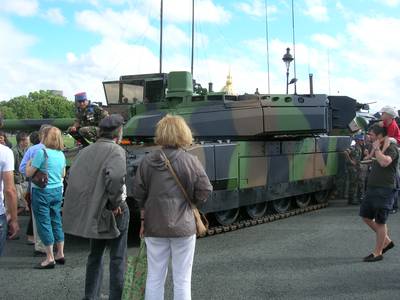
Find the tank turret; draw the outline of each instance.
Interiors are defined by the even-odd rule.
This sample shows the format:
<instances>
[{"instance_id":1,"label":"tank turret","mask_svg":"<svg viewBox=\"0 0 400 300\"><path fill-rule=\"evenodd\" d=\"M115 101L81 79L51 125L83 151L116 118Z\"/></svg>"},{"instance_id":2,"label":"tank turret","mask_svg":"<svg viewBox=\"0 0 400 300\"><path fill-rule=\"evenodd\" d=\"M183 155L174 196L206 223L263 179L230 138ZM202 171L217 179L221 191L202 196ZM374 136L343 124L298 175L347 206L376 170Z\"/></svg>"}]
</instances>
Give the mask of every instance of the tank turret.
<instances>
[{"instance_id":1,"label":"tank turret","mask_svg":"<svg viewBox=\"0 0 400 300\"><path fill-rule=\"evenodd\" d=\"M187 72L171 72L167 78L167 84L164 88L166 97L156 104L143 101L137 108L136 114L126 122L124 133L125 137L139 141L153 138L157 122L167 113L175 113L184 117L193 131L194 138L210 140L222 139L239 140L258 140L276 138L277 136L323 134L328 134L334 129L346 129L354 118L357 110L357 101L349 97L339 96L328 96L320 94L306 95L266 95L258 94L228 95L223 92L217 93L211 92L203 94L195 94L193 90L191 74Z\"/></svg>"}]
</instances>

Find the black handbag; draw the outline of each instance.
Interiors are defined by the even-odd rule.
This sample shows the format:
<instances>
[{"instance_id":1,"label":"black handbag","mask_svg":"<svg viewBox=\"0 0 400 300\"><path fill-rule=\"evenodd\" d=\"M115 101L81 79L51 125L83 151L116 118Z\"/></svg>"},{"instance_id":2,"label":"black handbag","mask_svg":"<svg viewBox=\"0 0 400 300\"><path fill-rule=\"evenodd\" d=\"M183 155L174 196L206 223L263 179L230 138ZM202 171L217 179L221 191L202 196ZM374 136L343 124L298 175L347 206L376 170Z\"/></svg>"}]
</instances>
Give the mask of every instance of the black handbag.
<instances>
[{"instance_id":1,"label":"black handbag","mask_svg":"<svg viewBox=\"0 0 400 300\"><path fill-rule=\"evenodd\" d=\"M31 179L32 183L33 183L37 186L43 189L44 188L47 186L48 182L48 176L47 172L44 172L39 169L37 169L33 175ZM45 149L41 149L44 151L45 159L45 170L47 170L48 162L47 164L48 157L47 153Z\"/></svg>"}]
</instances>

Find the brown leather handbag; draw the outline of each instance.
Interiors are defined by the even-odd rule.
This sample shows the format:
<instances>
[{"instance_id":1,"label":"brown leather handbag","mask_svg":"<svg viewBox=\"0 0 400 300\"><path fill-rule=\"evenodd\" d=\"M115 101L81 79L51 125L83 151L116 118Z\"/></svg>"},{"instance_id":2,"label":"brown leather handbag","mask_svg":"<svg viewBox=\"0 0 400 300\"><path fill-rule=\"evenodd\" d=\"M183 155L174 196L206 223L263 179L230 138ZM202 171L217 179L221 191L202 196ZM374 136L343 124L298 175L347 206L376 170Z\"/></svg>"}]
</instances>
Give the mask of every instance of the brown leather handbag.
<instances>
[{"instance_id":1,"label":"brown leather handbag","mask_svg":"<svg viewBox=\"0 0 400 300\"><path fill-rule=\"evenodd\" d=\"M45 161L45 169L46 171L44 172L39 169L37 169L31 178L32 183L33 183L37 186L43 189L44 188L47 186L48 182L48 175L47 171L48 163L48 157L47 153L45 149L41 149L44 151Z\"/></svg>"},{"instance_id":2,"label":"brown leather handbag","mask_svg":"<svg viewBox=\"0 0 400 300\"><path fill-rule=\"evenodd\" d=\"M209 224L209 223L207 219L204 214L201 213L194 205L190 199L185 189L181 183L174 170L169 160L163 150L161 150L161 152L165 160L165 162L166 166L173 176L176 182L180 188L185 198L188 202L190 206L192 209L195 220L196 226L196 235L200 237L206 236Z\"/></svg>"}]
</instances>

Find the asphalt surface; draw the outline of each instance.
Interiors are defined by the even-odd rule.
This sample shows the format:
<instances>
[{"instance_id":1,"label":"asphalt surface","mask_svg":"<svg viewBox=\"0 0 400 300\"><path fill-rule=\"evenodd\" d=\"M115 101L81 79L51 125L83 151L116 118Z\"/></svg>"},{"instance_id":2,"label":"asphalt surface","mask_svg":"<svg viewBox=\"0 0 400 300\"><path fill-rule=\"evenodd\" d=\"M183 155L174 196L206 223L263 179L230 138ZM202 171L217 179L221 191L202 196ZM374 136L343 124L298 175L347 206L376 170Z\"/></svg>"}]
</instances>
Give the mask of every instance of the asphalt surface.
<instances>
[{"instance_id":1,"label":"asphalt surface","mask_svg":"<svg viewBox=\"0 0 400 300\"><path fill-rule=\"evenodd\" d=\"M358 215L358 207L348 206L342 201L335 201L327 208L294 217L205 238L198 240L193 270L192 285L193 299L372 299L400 299L400 214L390 216L389 225L391 236L397 247L387 252L382 262L368 263L362 262L362 258L370 253L374 247L375 236L361 221ZM57 266L52 270L34 270L32 267L41 260L32 256L32 246L25 245L24 235L20 240L8 241L5 256L0 259L0 299L81 299L83 295L85 266L88 249L88 241L70 237L66 238L66 266ZM166 299L172 299L172 284L170 274L167 279ZM103 298L107 299L108 279L108 270L106 266L104 279ZM129 254L134 255L137 251L136 241L130 241ZM23 216L21 224L24 230L27 218Z\"/></svg>"}]
</instances>

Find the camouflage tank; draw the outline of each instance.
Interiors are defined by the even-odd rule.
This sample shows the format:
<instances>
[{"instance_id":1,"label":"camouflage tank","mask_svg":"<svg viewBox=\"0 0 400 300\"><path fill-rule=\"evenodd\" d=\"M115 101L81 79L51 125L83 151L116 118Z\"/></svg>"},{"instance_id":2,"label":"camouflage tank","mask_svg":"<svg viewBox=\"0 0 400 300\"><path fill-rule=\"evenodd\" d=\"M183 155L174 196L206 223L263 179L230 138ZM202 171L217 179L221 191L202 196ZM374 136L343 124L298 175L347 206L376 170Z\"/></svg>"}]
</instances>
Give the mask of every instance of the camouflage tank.
<instances>
[{"instance_id":1,"label":"camouflage tank","mask_svg":"<svg viewBox=\"0 0 400 300\"><path fill-rule=\"evenodd\" d=\"M214 187L214 191L205 205L200 208L203 213L214 216L218 224L229 225L235 222L241 213L246 219L258 219L264 216L269 205L277 213L285 213L292 207L306 208L313 201L317 203L325 203L328 199L329 192L334 188L335 178L343 164L341 153L350 146L350 136L333 136L332 133L359 129L353 119L361 106L353 99L345 96L307 95L265 95L261 94L228 95L204 89L193 81L190 72L172 72L168 74L156 74L121 76L119 81L103 82L109 113L123 113L125 120L123 146L127 152L128 190L128 197L132 197L132 183L139 163L146 154L158 147L153 141L156 123L168 113L183 116L192 130L195 142L187 151L197 156L202 163Z\"/></svg>"},{"instance_id":2,"label":"camouflage tank","mask_svg":"<svg viewBox=\"0 0 400 300\"><path fill-rule=\"evenodd\" d=\"M208 90L195 83L189 72L172 72L168 74L163 73L123 76L117 81L108 81L103 83L107 104L104 108L110 113L120 113L126 121L122 143L127 155L127 181L128 197L132 198L132 185L136 170L142 158L148 153L158 147L153 141L156 123L168 113L180 115L185 118L193 132L194 143L187 151L197 156L202 163L214 187L214 191L205 205L200 208L203 213L213 217L217 223L225 226L233 224L241 214L242 219L259 220L265 215L268 207L277 213L284 214L292 208L306 209L313 203L326 203L330 192L334 187L336 175L340 173L344 163L342 152L350 146L351 140L349 133L359 129L355 113L363 107L350 97L313 94L308 95L260 94L228 95L222 92L213 92L211 86ZM13 131L22 130L31 131L39 128L41 124L51 124L65 130L73 123L74 119L50 119L46 120L4 120L3 129ZM65 150L70 163L81 147ZM134 201L129 201L134 214L137 210Z\"/></svg>"}]
</instances>

